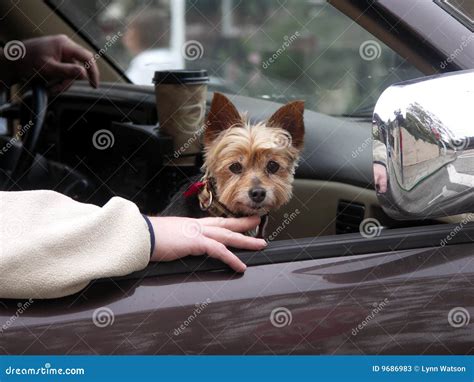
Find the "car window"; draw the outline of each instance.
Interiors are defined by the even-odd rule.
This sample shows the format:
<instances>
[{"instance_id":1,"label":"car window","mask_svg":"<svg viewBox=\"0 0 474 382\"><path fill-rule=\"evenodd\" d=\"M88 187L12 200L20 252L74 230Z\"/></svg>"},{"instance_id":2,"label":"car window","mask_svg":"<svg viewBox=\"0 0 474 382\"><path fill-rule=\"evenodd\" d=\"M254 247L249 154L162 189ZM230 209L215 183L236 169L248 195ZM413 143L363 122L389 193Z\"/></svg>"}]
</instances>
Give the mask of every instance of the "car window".
<instances>
[{"instance_id":1,"label":"car window","mask_svg":"<svg viewBox=\"0 0 474 382\"><path fill-rule=\"evenodd\" d=\"M452 15L472 31L474 31L474 2L470 1L460 0L437 0L436 2L445 10Z\"/></svg>"},{"instance_id":2,"label":"car window","mask_svg":"<svg viewBox=\"0 0 474 382\"><path fill-rule=\"evenodd\" d=\"M308 109L334 115L370 114L378 97L387 86L393 83L422 76L416 68L353 21L325 1L312 1L290 0L283 2L268 0L253 1L211 0L142 1L136 0L84 0L80 2L69 0L52 0L51 4L97 47L98 55L112 59L129 79L136 84L151 85L153 72L160 69L203 68L209 71L212 90L284 102L294 99L304 99Z\"/></svg>"}]
</instances>

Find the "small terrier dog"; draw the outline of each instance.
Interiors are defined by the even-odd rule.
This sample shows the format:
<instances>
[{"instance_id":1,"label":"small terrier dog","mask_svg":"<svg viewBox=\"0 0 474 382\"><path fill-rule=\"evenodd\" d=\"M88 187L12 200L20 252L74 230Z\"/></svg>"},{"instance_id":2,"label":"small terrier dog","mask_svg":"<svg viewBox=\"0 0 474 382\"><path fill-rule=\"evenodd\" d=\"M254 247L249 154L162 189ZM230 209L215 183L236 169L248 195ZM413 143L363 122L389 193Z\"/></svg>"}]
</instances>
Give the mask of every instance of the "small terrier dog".
<instances>
[{"instance_id":1,"label":"small terrier dog","mask_svg":"<svg viewBox=\"0 0 474 382\"><path fill-rule=\"evenodd\" d=\"M169 205L160 215L165 216L183 216L197 218L210 216L235 217L258 215L262 216L262 221L256 232L248 233L253 236L264 238L264 229L269 211L279 208L291 199L292 193L292 184L295 170L304 141L304 101L290 102L279 109L266 121L251 125L246 115L240 115L236 108L229 99L222 94L216 92L213 98L204 133L204 154L203 175L195 179L173 197Z\"/></svg>"}]
</instances>

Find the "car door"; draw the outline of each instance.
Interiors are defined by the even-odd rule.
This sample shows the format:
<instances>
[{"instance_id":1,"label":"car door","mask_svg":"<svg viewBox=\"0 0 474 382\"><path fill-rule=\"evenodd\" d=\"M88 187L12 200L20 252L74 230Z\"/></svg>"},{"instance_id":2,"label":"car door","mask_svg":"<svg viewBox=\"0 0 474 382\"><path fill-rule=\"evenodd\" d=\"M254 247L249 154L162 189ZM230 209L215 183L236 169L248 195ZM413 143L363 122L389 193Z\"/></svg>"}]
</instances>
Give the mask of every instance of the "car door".
<instances>
[{"instance_id":1,"label":"car door","mask_svg":"<svg viewBox=\"0 0 474 382\"><path fill-rule=\"evenodd\" d=\"M472 352L472 335L468 323L473 310L472 295L472 227L466 227L445 246L439 244L456 226L439 222L396 222L382 212L374 191L371 170L371 118L366 115L330 116L307 110L307 145L296 177L294 201L274 216L269 227L270 241L268 249L259 253L238 253L250 265L245 275L235 275L217 262L201 258L188 259L169 264L151 265L141 272L122 278L97 280L77 295L54 300L0 301L0 351L6 354L274 354L468 354ZM85 158L84 173L89 166L101 181L95 202L99 204L109 196L110 190L133 200L146 211L161 194L160 184L166 183L166 195L183 179L171 172L161 179L143 170L151 155L138 156L115 172L121 163L120 149L112 156L89 151L92 134L103 127L129 131L137 127L123 125L153 125L156 121L152 88L105 83L102 89L92 91L79 84L50 105L49 124L57 149L49 152L50 159L61 161L73 167ZM444 61L445 50L436 49L436 38L426 44L399 18L404 45L399 47L390 37L390 27L369 29L382 40L408 55L416 49L417 55L411 58L429 73L435 70L434 63ZM252 97L233 96L236 105L257 118L266 116L278 104ZM365 16L379 25L384 17L394 20L387 3L369 9ZM360 223L373 217L393 229L360 232ZM348 2L333 3L356 20L362 11ZM454 60L442 70L466 68L464 58ZM137 193L137 184L149 184L146 192ZM148 167L154 171L162 165L159 161ZM470 56L467 48L461 55Z\"/></svg>"},{"instance_id":2,"label":"car door","mask_svg":"<svg viewBox=\"0 0 474 382\"><path fill-rule=\"evenodd\" d=\"M118 280L108 279L95 282L79 294L57 300L3 301L0 319L3 323L0 348L4 354L312 354L470 354L472 350L472 334L467 323L469 311L473 310L471 280L474 273L472 235L472 226L464 230L447 246L441 248L435 244L449 232L449 227L444 225L433 229L397 229L374 238L362 238L357 234L348 234L322 240L307 239L275 242L263 253L240 253L241 257L250 265L244 275L233 274L214 261L192 258L171 267L158 264L138 273Z\"/></svg>"}]
</instances>

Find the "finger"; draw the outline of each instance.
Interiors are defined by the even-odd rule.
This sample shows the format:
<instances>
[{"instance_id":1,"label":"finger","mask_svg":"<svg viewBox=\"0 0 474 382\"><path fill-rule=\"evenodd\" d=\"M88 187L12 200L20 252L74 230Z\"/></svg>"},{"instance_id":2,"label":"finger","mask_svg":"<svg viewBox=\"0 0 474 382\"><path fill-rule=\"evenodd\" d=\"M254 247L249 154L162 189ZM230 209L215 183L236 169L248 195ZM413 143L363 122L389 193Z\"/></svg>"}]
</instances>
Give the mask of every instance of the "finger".
<instances>
[{"instance_id":1,"label":"finger","mask_svg":"<svg viewBox=\"0 0 474 382\"><path fill-rule=\"evenodd\" d=\"M381 193L385 193L387 190L387 181L385 177L384 176L378 175L375 180L375 183L377 192Z\"/></svg>"},{"instance_id":2,"label":"finger","mask_svg":"<svg viewBox=\"0 0 474 382\"><path fill-rule=\"evenodd\" d=\"M85 66L84 67L87 71L89 82L93 88L97 88L99 81L99 72L98 67L94 58L93 54L89 51L77 44L70 40L64 47L63 53L66 60L76 60Z\"/></svg>"},{"instance_id":3,"label":"finger","mask_svg":"<svg viewBox=\"0 0 474 382\"><path fill-rule=\"evenodd\" d=\"M245 249L252 250L260 250L266 247L267 245L266 241L262 239L258 239L251 237L219 227L208 227L204 226L203 229L203 234L207 237L217 241L228 246Z\"/></svg>"},{"instance_id":4,"label":"finger","mask_svg":"<svg viewBox=\"0 0 474 382\"><path fill-rule=\"evenodd\" d=\"M245 232L249 230L253 229L260 224L260 216L250 216L252 217L234 218L217 218L213 217L200 219L201 223L205 226L214 226L228 229L237 232Z\"/></svg>"},{"instance_id":5,"label":"finger","mask_svg":"<svg viewBox=\"0 0 474 382\"><path fill-rule=\"evenodd\" d=\"M97 88L99 83L99 70L97 65L96 60L91 60L86 67L88 73L90 86L91 85L93 88Z\"/></svg>"},{"instance_id":6,"label":"finger","mask_svg":"<svg viewBox=\"0 0 474 382\"><path fill-rule=\"evenodd\" d=\"M55 61L50 61L44 68L43 72L44 72L45 77L66 80L74 80L87 79L87 74L85 68L80 65L76 64L68 63L63 63Z\"/></svg>"},{"instance_id":7,"label":"finger","mask_svg":"<svg viewBox=\"0 0 474 382\"><path fill-rule=\"evenodd\" d=\"M241 260L225 247L225 245L214 240L205 237L203 242L205 251L210 257L217 259L223 262L233 269L234 271L242 273L246 270L246 266Z\"/></svg>"}]
</instances>

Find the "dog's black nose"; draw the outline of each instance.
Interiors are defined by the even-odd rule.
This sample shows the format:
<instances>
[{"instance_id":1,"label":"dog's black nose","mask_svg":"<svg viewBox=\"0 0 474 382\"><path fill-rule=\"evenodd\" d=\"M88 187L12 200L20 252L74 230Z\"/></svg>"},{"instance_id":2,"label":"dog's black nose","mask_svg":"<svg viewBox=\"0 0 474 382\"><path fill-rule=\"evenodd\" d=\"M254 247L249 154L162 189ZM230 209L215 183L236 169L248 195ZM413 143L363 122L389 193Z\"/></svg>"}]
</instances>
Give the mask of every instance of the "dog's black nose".
<instances>
[{"instance_id":1,"label":"dog's black nose","mask_svg":"<svg viewBox=\"0 0 474 382\"><path fill-rule=\"evenodd\" d=\"M266 190L264 188L258 187L256 187L249 190L249 196L252 201L256 203L258 203L262 202L265 198L266 194Z\"/></svg>"}]
</instances>

